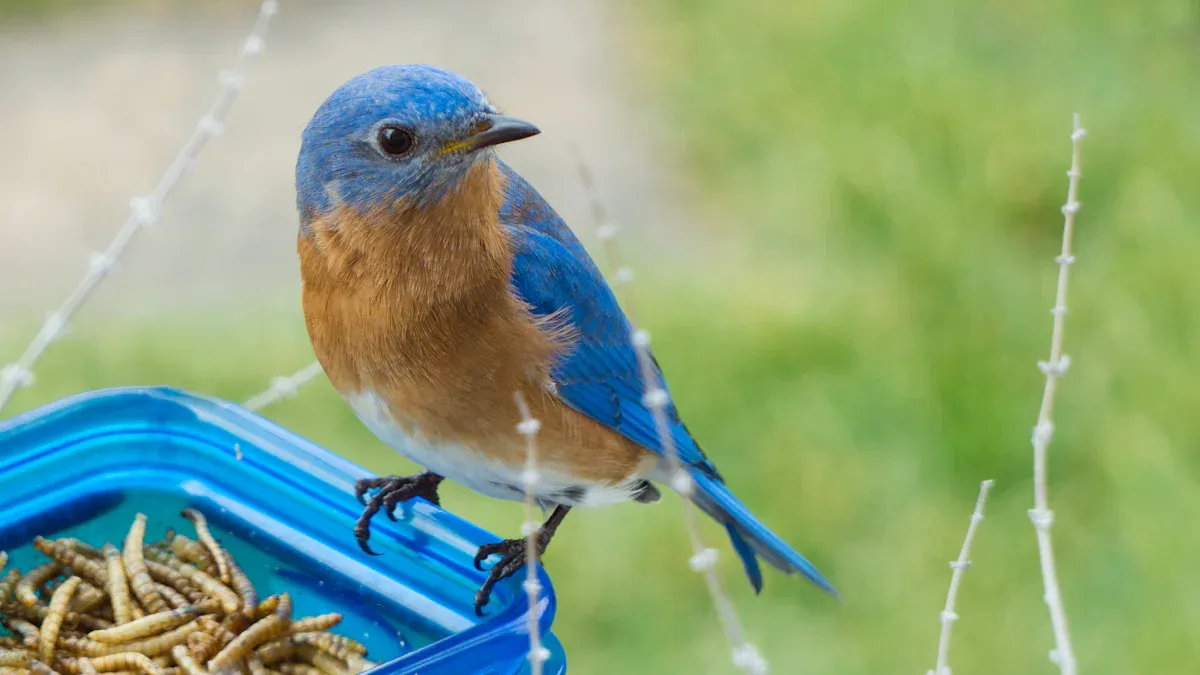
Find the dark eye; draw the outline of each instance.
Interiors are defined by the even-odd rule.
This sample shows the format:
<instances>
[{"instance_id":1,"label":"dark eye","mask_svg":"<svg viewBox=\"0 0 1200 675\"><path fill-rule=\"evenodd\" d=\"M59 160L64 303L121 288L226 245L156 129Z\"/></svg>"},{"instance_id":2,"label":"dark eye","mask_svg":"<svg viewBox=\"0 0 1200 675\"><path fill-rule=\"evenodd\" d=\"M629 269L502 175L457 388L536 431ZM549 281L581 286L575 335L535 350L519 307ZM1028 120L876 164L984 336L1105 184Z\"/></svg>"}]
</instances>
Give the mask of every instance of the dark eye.
<instances>
[{"instance_id":1,"label":"dark eye","mask_svg":"<svg viewBox=\"0 0 1200 675\"><path fill-rule=\"evenodd\" d=\"M415 141L414 136L408 130L394 126L385 126L380 129L378 133L378 142L381 149L387 154L393 156L400 156L405 154L411 150Z\"/></svg>"}]
</instances>

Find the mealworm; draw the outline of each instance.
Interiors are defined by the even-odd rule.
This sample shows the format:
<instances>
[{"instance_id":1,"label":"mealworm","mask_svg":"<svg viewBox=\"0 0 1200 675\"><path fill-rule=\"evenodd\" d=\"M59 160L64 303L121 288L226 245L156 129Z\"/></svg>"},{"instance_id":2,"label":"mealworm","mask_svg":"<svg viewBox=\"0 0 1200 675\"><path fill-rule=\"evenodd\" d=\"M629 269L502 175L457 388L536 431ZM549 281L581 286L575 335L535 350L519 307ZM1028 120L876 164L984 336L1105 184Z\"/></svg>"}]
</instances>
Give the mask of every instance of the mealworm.
<instances>
[{"instance_id":1,"label":"mealworm","mask_svg":"<svg viewBox=\"0 0 1200 675\"><path fill-rule=\"evenodd\" d=\"M76 590L82 582L82 579L76 576L72 576L56 589L52 596L48 614L41 626L39 638L39 655L43 664L52 662L54 657L60 630L71 599Z\"/></svg>"},{"instance_id":2,"label":"mealworm","mask_svg":"<svg viewBox=\"0 0 1200 675\"><path fill-rule=\"evenodd\" d=\"M278 671L284 675L325 675L322 671L312 665L292 663L280 663L278 666Z\"/></svg>"},{"instance_id":3,"label":"mealworm","mask_svg":"<svg viewBox=\"0 0 1200 675\"><path fill-rule=\"evenodd\" d=\"M309 662L321 671L325 675L349 675L349 670L348 666L329 654L313 647L302 647L297 653L301 658Z\"/></svg>"},{"instance_id":4,"label":"mealworm","mask_svg":"<svg viewBox=\"0 0 1200 675\"><path fill-rule=\"evenodd\" d=\"M111 627L111 622L87 615L82 615L74 612L68 611L64 618L63 626L77 627L92 630L96 630ZM25 618L38 623L44 622L49 613L49 606L40 603L30 607L18 606L9 606L9 610Z\"/></svg>"},{"instance_id":5,"label":"mealworm","mask_svg":"<svg viewBox=\"0 0 1200 675\"><path fill-rule=\"evenodd\" d=\"M90 558L102 561L104 557L101 550L76 538L70 537L57 539L57 541L83 555Z\"/></svg>"},{"instance_id":6,"label":"mealworm","mask_svg":"<svg viewBox=\"0 0 1200 675\"><path fill-rule=\"evenodd\" d=\"M17 584L15 588L16 597L21 604L29 607L37 604L39 599L36 591L60 573L62 567L56 562L50 562L38 566L28 572Z\"/></svg>"},{"instance_id":7,"label":"mealworm","mask_svg":"<svg viewBox=\"0 0 1200 675\"><path fill-rule=\"evenodd\" d=\"M252 656L246 660L247 667L251 675L267 675L267 669L261 660L256 656Z\"/></svg>"},{"instance_id":8,"label":"mealworm","mask_svg":"<svg viewBox=\"0 0 1200 675\"><path fill-rule=\"evenodd\" d=\"M310 645L343 660L348 660L352 657L365 655L367 651L365 646L358 642L346 637L325 632L304 632L291 635L289 639L298 644Z\"/></svg>"},{"instance_id":9,"label":"mealworm","mask_svg":"<svg viewBox=\"0 0 1200 675\"><path fill-rule=\"evenodd\" d=\"M21 573L16 568L8 571L3 578L0 578L0 604L7 604L9 597L12 593L14 588L21 579Z\"/></svg>"},{"instance_id":10,"label":"mealworm","mask_svg":"<svg viewBox=\"0 0 1200 675\"><path fill-rule=\"evenodd\" d=\"M81 657L76 659L79 675L97 675L97 669L89 658L85 657Z\"/></svg>"},{"instance_id":11,"label":"mealworm","mask_svg":"<svg viewBox=\"0 0 1200 675\"><path fill-rule=\"evenodd\" d=\"M29 649L37 649L40 631L38 627L31 623L22 619L15 617L8 617L4 622L4 626L16 635L21 636L23 646Z\"/></svg>"},{"instance_id":12,"label":"mealworm","mask_svg":"<svg viewBox=\"0 0 1200 675\"><path fill-rule=\"evenodd\" d=\"M280 639L266 643L255 650L254 655L265 664L270 665L291 658L295 650L296 646L287 639Z\"/></svg>"},{"instance_id":13,"label":"mealworm","mask_svg":"<svg viewBox=\"0 0 1200 675\"><path fill-rule=\"evenodd\" d=\"M231 614L237 611L242 603L236 593L227 587L218 580L191 566L187 565L168 555L162 554L157 561L169 567L195 586L207 593L214 596L220 601L225 614Z\"/></svg>"},{"instance_id":14,"label":"mealworm","mask_svg":"<svg viewBox=\"0 0 1200 675\"><path fill-rule=\"evenodd\" d=\"M226 550L224 553L234 588L241 600L240 614L243 621L247 624L255 620L258 607L258 596L253 584L245 573Z\"/></svg>"},{"instance_id":15,"label":"mealworm","mask_svg":"<svg viewBox=\"0 0 1200 675\"><path fill-rule=\"evenodd\" d=\"M152 579L158 582L163 583L171 587L188 598L189 602L197 602L204 598L204 594L191 583L179 572L167 565L148 558L145 563Z\"/></svg>"},{"instance_id":16,"label":"mealworm","mask_svg":"<svg viewBox=\"0 0 1200 675\"><path fill-rule=\"evenodd\" d=\"M154 586L156 590L173 609L180 609L184 607L192 606L190 601L173 588L167 585L155 582Z\"/></svg>"},{"instance_id":17,"label":"mealworm","mask_svg":"<svg viewBox=\"0 0 1200 675\"><path fill-rule=\"evenodd\" d=\"M338 624L343 618L340 613L328 613L310 617L306 617L292 622L288 630L290 634L305 632L314 632L327 630Z\"/></svg>"},{"instance_id":18,"label":"mealworm","mask_svg":"<svg viewBox=\"0 0 1200 675\"><path fill-rule=\"evenodd\" d=\"M41 661L35 659L31 659L29 665L30 672L36 675L59 675L57 672Z\"/></svg>"},{"instance_id":19,"label":"mealworm","mask_svg":"<svg viewBox=\"0 0 1200 675\"><path fill-rule=\"evenodd\" d=\"M93 641L89 639L71 638L65 638L61 641L68 650L90 657L99 657L124 652L137 652L151 657L169 653L175 645L184 644L189 634L199 630L199 626L195 620L167 632L150 638L117 645Z\"/></svg>"},{"instance_id":20,"label":"mealworm","mask_svg":"<svg viewBox=\"0 0 1200 675\"><path fill-rule=\"evenodd\" d=\"M260 602L255 611L255 619L261 619L273 613L278 606L279 596L275 595L272 595Z\"/></svg>"},{"instance_id":21,"label":"mealworm","mask_svg":"<svg viewBox=\"0 0 1200 675\"><path fill-rule=\"evenodd\" d=\"M225 552L213 536L208 526L206 518L203 514L194 509L189 508L182 511L181 515L193 523L199 540L207 550L217 567L220 580L225 584L232 584L232 578Z\"/></svg>"},{"instance_id":22,"label":"mealworm","mask_svg":"<svg viewBox=\"0 0 1200 675\"><path fill-rule=\"evenodd\" d=\"M276 611L270 616L257 621L222 649L209 663L210 668L230 666L247 656L256 647L272 639L285 630L291 618L292 612L292 606L290 595L286 592L281 594Z\"/></svg>"},{"instance_id":23,"label":"mealworm","mask_svg":"<svg viewBox=\"0 0 1200 675\"><path fill-rule=\"evenodd\" d=\"M23 650L4 650L0 652L0 667L17 668L27 668L30 661L30 657L29 653Z\"/></svg>"},{"instance_id":24,"label":"mealworm","mask_svg":"<svg viewBox=\"0 0 1200 675\"><path fill-rule=\"evenodd\" d=\"M174 609L150 615L135 621L103 630L93 631L88 634L88 638L97 642L110 643L123 643L154 635L176 627L194 619L200 611L193 607L186 607L179 609Z\"/></svg>"},{"instance_id":25,"label":"mealworm","mask_svg":"<svg viewBox=\"0 0 1200 675\"><path fill-rule=\"evenodd\" d=\"M107 598L106 593L85 581L83 581L79 586L75 594L69 607L70 611L81 613L86 613L91 611L104 604Z\"/></svg>"},{"instance_id":26,"label":"mealworm","mask_svg":"<svg viewBox=\"0 0 1200 675\"><path fill-rule=\"evenodd\" d=\"M98 672L108 672L124 670L133 670L150 675L162 675L162 668L157 665L147 656L143 654L129 651L122 652L92 659L92 663Z\"/></svg>"},{"instance_id":27,"label":"mealworm","mask_svg":"<svg viewBox=\"0 0 1200 675\"><path fill-rule=\"evenodd\" d=\"M144 608L152 613L160 612L167 609L165 602L155 589L143 558L143 547L146 525L146 516L139 512L124 542L123 559L133 592Z\"/></svg>"},{"instance_id":28,"label":"mealworm","mask_svg":"<svg viewBox=\"0 0 1200 675\"><path fill-rule=\"evenodd\" d=\"M95 585L102 587L107 585L107 572L104 565L98 561L89 558L58 541L49 540L39 536L32 541L35 549L59 563L64 567L71 569L72 573Z\"/></svg>"},{"instance_id":29,"label":"mealworm","mask_svg":"<svg viewBox=\"0 0 1200 675\"><path fill-rule=\"evenodd\" d=\"M132 618L131 600L129 587L121 554L112 544L106 543L103 550L107 565L108 581L107 588L111 603L115 624L120 625L130 622Z\"/></svg>"},{"instance_id":30,"label":"mealworm","mask_svg":"<svg viewBox=\"0 0 1200 675\"><path fill-rule=\"evenodd\" d=\"M183 561L192 563L211 576L219 576L219 571L206 548L202 544L183 535L177 533L171 541L170 549Z\"/></svg>"},{"instance_id":31,"label":"mealworm","mask_svg":"<svg viewBox=\"0 0 1200 675\"><path fill-rule=\"evenodd\" d=\"M182 670L187 675L207 675L207 671L203 668L189 655L187 647L181 645L177 645L172 648L171 653L175 662Z\"/></svg>"}]
</instances>

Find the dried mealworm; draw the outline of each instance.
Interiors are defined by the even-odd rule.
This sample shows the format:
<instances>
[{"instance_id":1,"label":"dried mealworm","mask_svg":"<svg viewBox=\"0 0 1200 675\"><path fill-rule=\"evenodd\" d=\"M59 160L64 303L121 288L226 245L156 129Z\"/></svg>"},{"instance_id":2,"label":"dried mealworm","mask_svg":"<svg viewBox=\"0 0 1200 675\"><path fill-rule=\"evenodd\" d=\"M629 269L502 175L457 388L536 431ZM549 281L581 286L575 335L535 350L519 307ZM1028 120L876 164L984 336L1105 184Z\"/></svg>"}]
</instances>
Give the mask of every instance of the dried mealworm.
<instances>
[{"instance_id":1,"label":"dried mealworm","mask_svg":"<svg viewBox=\"0 0 1200 675\"><path fill-rule=\"evenodd\" d=\"M38 627L28 621L15 617L9 617L4 620L4 626L10 630L13 634L21 637L23 646L28 649L37 649L40 631Z\"/></svg>"},{"instance_id":2,"label":"dried mealworm","mask_svg":"<svg viewBox=\"0 0 1200 675\"><path fill-rule=\"evenodd\" d=\"M134 652L127 651L91 659L96 671L107 672L126 670L133 670L150 675L161 675L163 669L156 664L146 655Z\"/></svg>"},{"instance_id":3,"label":"dried mealworm","mask_svg":"<svg viewBox=\"0 0 1200 675\"><path fill-rule=\"evenodd\" d=\"M226 554L212 534L208 526L206 518L202 513L197 510L189 508L182 511L181 515L191 521L196 529L197 537L209 553L217 567L220 580L225 584L233 583Z\"/></svg>"},{"instance_id":4,"label":"dried mealworm","mask_svg":"<svg viewBox=\"0 0 1200 675\"><path fill-rule=\"evenodd\" d=\"M81 657L76 660L79 673L79 675L96 675L98 671L90 659L86 657Z\"/></svg>"},{"instance_id":5,"label":"dried mealworm","mask_svg":"<svg viewBox=\"0 0 1200 675\"><path fill-rule=\"evenodd\" d=\"M145 563L152 579L157 582L168 585L186 597L192 603L197 602L204 598L204 593L198 589L179 572L167 565L148 558Z\"/></svg>"},{"instance_id":6,"label":"dried mealworm","mask_svg":"<svg viewBox=\"0 0 1200 675\"><path fill-rule=\"evenodd\" d=\"M175 662L182 670L185 675L207 675L207 670L201 667L190 655L187 648L182 645L176 645L171 652Z\"/></svg>"},{"instance_id":7,"label":"dried mealworm","mask_svg":"<svg viewBox=\"0 0 1200 675\"><path fill-rule=\"evenodd\" d=\"M142 638L154 635L176 627L190 621L198 616L199 610L193 607L187 607L180 609L174 609L150 615L135 621L103 630L93 631L88 634L88 638L94 641L113 644L130 642Z\"/></svg>"},{"instance_id":8,"label":"dried mealworm","mask_svg":"<svg viewBox=\"0 0 1200 675\"><path fill-rule=\"evenodd\" d=\"M192 606L190 601L173 588L167 585L159 583L154 583L155 588L159 593L172 608L177 609L185 607Z\"/></svg>"},{"instance_id":9,"label":"dried mealworm","mask_svg":"<svg viewBox=\"0 0 1200 675\"><path fill-rule=\"evenodd\" d=\"M39 637L39 655L43 664L53 662L60 629L64 620L70 600L82 581L78 576L72 576L56 589L51 599L48 615L42 624Z\"/></svg>"},{"instance_id":10,"label":"dried mealworm","mask_svg":"<svg viewBox=\"0 0 1200 675\"><path fill-rule=\"evenodd\" d=\"M257 621L222 649L209 663L210 669L231 666L249 655L254 648L272 639L284 631L287 627L292 615L292 606L290 595L286 592L281 594L277 609L271 616Z\"/></svg>"},{"instance_id":11,"label":"dried mealworm","mask_svg":"<svg viewBox=\"0 0 1200 675\"><path fill-rule=\"evenodd\" d=\"M62 567L56 562L49 562L30 570L17 584L15 588L16 597L21 604L27 606L32 606L38 603L37 590L59 574Z\"/></svg>"},{"instance_id":12,"label":"dried mealworm","mask_svg":"<svg viewBox=\"0 0 1200 675\"><path fill-rule=\"evenodd\" d=\"M170 548L182 561L192 563L211 576L219 576L219 571L207 549L200 543L185 536L177 534L172 540Z\"/></svg>"},{"instance_id":13,"label":"dried mealworm","mask_svg":"<svg viewBox=\"0 0 1200 675\"><path fill-rule=\"evenodd\" d=\"M106 543L103 550L106 561L108 580L107 588L111 603L115 623L119 625L127 623L132 620L131 598L123 561L120 552L111 544Z\"/></svg>"},{"instance_id":14,"label":"dried mealworm","mask_svg":"<svg viewBox=\"0 0 1200 675\"><path fill-rule=\"evenodd\" d=\"M292 622L288 630L292 634L303 632L310 632L327 630L338 624L342 619L341 613L329 613L310 617L306 617Z\"/></svg>"},{"instance_id":15,"label":"dried mealworm","mask_svg":"<svg viewBox=\"0 0 1200 675\"><path fill-rule=\"evenodd\" d=\"M202 591L214 596L220 601L225 614L231 614L239 610L241 602L237 594L219 581L196 568L185 564L174 558L163 554L157 561L166 565Z\"/></svg>"},{"instance_id":16,"label":"dried mealworm","mask_svg":"<svg viewBox=\"0 0 1200 675\"><path fill-rule=\"evenodd\" d=\"M104 564L96 560L91 559L59 541L49 540L39 536L33 540L34 548L72 571L72 573L95 585L102 587L107 585L107 571Z\"/></svg>"},{"instance_id":17,"label":"dried mealworm","mask_svg":"<svg viewBox=\"0 0 1200 675\"><path fill-rule=\"evenodd\" d=\"M29 653L23 650L5 650L0 652L0 667L17 668L28 668L30 657Z\"/></svg>"},{"instance_id":18,"label":"dried mealworm","mask_svg":"<svg viewBox=\"0 0 1200 675\"><path fill-rule=\"evenodd\" d=\"M153 614L167 609L165 602L154 588L143 557L143 547L147 517L139 512L124 542L123 558L133 592L145 609Z\"/></svg>"}]
</instances>

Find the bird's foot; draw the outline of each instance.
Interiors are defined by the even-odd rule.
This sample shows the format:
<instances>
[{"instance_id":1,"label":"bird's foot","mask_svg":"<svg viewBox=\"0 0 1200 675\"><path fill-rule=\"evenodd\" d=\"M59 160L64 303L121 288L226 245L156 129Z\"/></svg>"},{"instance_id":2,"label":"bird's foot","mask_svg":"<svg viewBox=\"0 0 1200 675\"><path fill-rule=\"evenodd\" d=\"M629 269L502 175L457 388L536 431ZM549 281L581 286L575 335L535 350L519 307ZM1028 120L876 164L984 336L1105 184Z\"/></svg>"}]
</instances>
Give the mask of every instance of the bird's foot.
<instances>
[{"instance_id":1,"label":"bird's foot","mask_svg":"<svg viewBox=\"0 0 1200 675\"><path fill-rule=\"evenodd\" d=\"M396 520L394 512L399 504L416 497L422 497L435 505L441 505L437 490L444 477L430 472L425 472L420 474L406 477L393 475L368 479L361 479L356 482L355 495L359 502L365 507L355 525L354 531L356 539L361 549L368 554L377 555L368 545L370 520L382 509L392 521ZM369 500L365 500L366 493L373 489L379 489Z\"/></svg>"},{"instance_id":2,"label":"bird's foot","mask_svg":"<svg viewBox=\"0 0 1200 675\"><path fill-rule=\"evenodd\" d=\"M499 582L514 575L528 563L527 538L505 540L500 542L481 546L475 558L476 569L483 570L482 562L493 554L499 553L503 557L490 568L489 575L475 596L475 611L478 616L483 616L482 608L489 602L493 587ZM548 539L539 536L537 557L544 553Z\"/></svg>"},{"instance_id":3,"label":"bird's foot","mask_svg":"<svg viewBox=\"0 0 1200 675\"><path fill-rule=\"evenodd\" d=\"M474 559L474 566L483 572L483 562L493 554L501 554L501 559L490 568L489 575L475 596L475 611L478 616L483 616L482 608L489 602L492 590L497 583L513 575L527 565L528 559L528 538L506 540L481 546ZM558 506L535 537L537 550L534 559L539 561L570 507Z\"/></svg>"}]
</instances>

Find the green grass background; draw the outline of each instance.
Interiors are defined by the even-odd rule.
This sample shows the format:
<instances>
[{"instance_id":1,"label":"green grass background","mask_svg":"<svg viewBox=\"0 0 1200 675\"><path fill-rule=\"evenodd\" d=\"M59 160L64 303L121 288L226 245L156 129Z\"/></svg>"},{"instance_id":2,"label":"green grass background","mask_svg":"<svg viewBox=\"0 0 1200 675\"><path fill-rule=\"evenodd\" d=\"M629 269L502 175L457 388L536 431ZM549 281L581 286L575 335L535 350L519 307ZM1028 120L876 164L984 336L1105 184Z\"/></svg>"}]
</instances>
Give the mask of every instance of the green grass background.
<instances>
[{"instance_id":1,"label":"green grass background","mask_svg":"<svg viewBox=\"0 0 1200 675\"><path fill-rule=\"evenodd\" d=\"M725 553L721 570L749 632L779 673L921 673L933 666L943 596L980 480L997 480L960 599L952 656L955 673L1049 672L1052 640L1027 510L1032 504L1030 433L1042 389L1035 362L1047 355L1072 111L1089 127L1066 347L1074 364L1060 391L1050 466L1056 554L1082 673L1194 673L1200 660L1200 459L1199 220L1195 184L1200 172L1200 5L1181 1L929 2L652 0L624 6L633 39L633 87L668 120L674 169L694 179L706 255L649 274L651 256L639 257L638 308L690 426L746 503L829 574L845 597L839 604L797 580L768 572L765 592L754 598L715 527L705 532ZM563 607L554 628L567 647L572 673L729 673L729 655L700 579L689 572L678 501L648 507L630 505L573 514L546 556ZM40 368L38 387L16 400L21 409L84 389L128 383L168 383L239 400L312 357L298 314L246 310L217 317L157 317L98 328L94 322L54 347ZM412 468L368 435L323 381L269 416L381 473ZM450 487L444 501L454 511L506 536L516 531L521 510ZM12 330L4 353L14 353L23 331Z\"/></svg>"}]
</instances>

